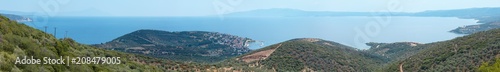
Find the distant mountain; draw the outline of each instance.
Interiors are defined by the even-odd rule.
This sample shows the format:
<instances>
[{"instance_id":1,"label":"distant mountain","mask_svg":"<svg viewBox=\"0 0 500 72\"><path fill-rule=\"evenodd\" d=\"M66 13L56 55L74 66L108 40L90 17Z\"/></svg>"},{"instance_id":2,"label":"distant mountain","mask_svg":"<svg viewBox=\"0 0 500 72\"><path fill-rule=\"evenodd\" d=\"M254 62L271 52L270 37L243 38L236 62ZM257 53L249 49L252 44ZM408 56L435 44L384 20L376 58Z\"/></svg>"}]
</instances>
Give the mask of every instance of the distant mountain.
<instances>
[{"instance_id":1,"label":"distant mountain","mask_svg":"<svg viewBox=\"0 0 500 72\"><path fill-rule=\"evenodd\" d=\"M14 11L0 10L0 13L5 14L9 14L23 16L29 16L34 15L34 13L26 12Z\"/></svg>"},{"instance_id":2,"label":"distant mountain","mask_svg":"<svg viewBox=\"0 0 500 72\"><path fill-rule=\"evenodd\" d=\"M154 30L139 30L134 32L124 35L104 44L98 44L94 46L111 50L115 50L125 52L140 54L167 59L181 61L207 62L209 63L216 62L232 57L240 55L248 52L251 50L246 46L247 44L254 41L250 39L227 34L219 33L215 32L193 31L170 32L166 31Z\"/></svg>"},{"instance_id":3,"label":"distant mountain","mask_svg":"<svg viewBox=\"0 0 500 72\"><path fill-rule=\"evenodd\" d=\"M13 11L0 10L0 15L1 15L5 16L11 20L19 22L27 22L32 21L34 20L30 17L33 17L34 13L25 12Z\"/></svg>"},{"instance_id":4,"label":"distant mountain","mask_svg":"<svg viewBox=\"0 0 500 72\"><path fill-rule=\"evenodd\" d=\"M297 38L299 39L294 39L280 43L256 50L241 56L219 63L223 65L236 66L246 66L252 68L259 68L265 70L269 70L281 72L285 72L289 71L291 72L306 71L323 71L327 72L336 71L343 71L360 72L373 71L379 67L387 61L386 59L380 56L357 50L357 49L333 42L320 39L312 38Z\"/></svg>"},{"instance_id":5,"label":"distant mountain","mask_svg":"<svg viewBox=\"0 0 500 72\"><path fill-rule=\"evenodd\" d=\"M10 19L11 20L15 21L20 22L32 21L32 19L28 17L18 15L10 14L4 14L0 13L0 15L2 15Z\"/></svg>"},{"instance_id":6,"label":"distant mountain","mask_svg":"<svg viewBox=\"0 0 500 72\"><path fill-rule=\"evenodd\" d=\"M413 16L436 17L455 17L467 19L474 19L479 20L480 25L471 25L463 27L459 27L455 29L450 31L451 32L459 34L469 34L477 32L482 31L498 28L500 28L500 7L491 7L489 8L473 8L465 9L443 10L435 10L420 12L413 13L403 12L344 12L322 11L307 11L295 9L278 8L266 9L262 9L247 11L237 12L226 14L224 14L224 17L325 17L348 16L374 16L378 15L401 16Z\"/></svg>"},{"instance_id":7,"label":"distant mountain","mask_svg":"<svg viewBox=\"0 0 500 72\"><path fill-rule=\"evenodd\" d=\"M419 16L440 17L451 17L470 18L491 17L496 17L500 16L500 7L493 7L489 8L473 8L465 9L443 10L433 10L421 12L412 13L406 12L376 12L378 13L372 12L345 12L323 11L307 11L295 9L278 8L266 9L262 9L247 11L237 12L226 14L225 15L225 16L232 17L317 17L338 16L372 16L376 14L381 14L395 16Z\"/></svg>"},{"instance_id":8,"label":"distant mountain","mask_svg":"<svg viewBox=\"0 0 500 72\"><path fill-rule=\"evenodd\" d=\"M484 31L475 33L467 36L461 37L446 41L432 43L431 45L415 54L414 55L402 60L394 62L386 67L383 71L385 72L389 71L392 72L401 70L408 71L438 72L447 71L480 71L480 68L485 69L499 70L500 68L493 66L491 67L487 64L492 63L500 63L500 29L494 29L492 30ZM498 72L496 71L486 71L489 72Z\"/></svg>"},{"instance_id":9,"label":"distant mountain","mask_svg":"<svg viewBox=\"0 0 500 72\"><path fill-rule=\"evenodd\" d=\"M493 17L500 16L500 7L493 7L489 8L473 8L463 9L445 10L436 10L420 12L414 14L414 16L430 16L434 17L438 16L445 17L455 17L468 18L485 17Z\"/></svg>"},{"instance_id":10,"label":"distant mountain","mask_svg":"<svg viewBox=\"0 0 500 72\"><path fill-rule=\"evenodd\" d=\"M338 16L372 16L376 13L372 12L340 12L322 11L306 11L295 9L277 8L273 8L271 9L262 9L247 11L237 12L226 14L223 15L226 17L319 17ZM400 15L407 15L411 13L393 12L381 12L375 14L381 14Z\"/></svg>"},{"instance_id":11,"label":"distant mountain","mask_svg":"<svg viewBox=\"0 0 500 72\"><path fill-rule=\"evenodd\" d=\"M500 7L492 7L490 8L473 8L465 9L445 10L439 10L420 12L413 15L416 16L423 16L442 17L456 17L469 19L473 19L480 20L477 22L482 24L476 25L470 25L463 27L459 27L455 29L450 31L451 32L459 34L471 34L477 32L484 31L492 29L500 28Z\"/></svg>"},{"instance_id":12,"label":"distant mountain","mask_svg":"<svg viewBox=\"0 0 500 72\"><path fill-rule=\"evenodd\" d=\"M20 15L18 16L30 17L34 18L35 17L104 17L115 16L115 15L102 11L98 9L92 8L87 8L85 9L73 11L67 11L51 12L45 13L47 12L28 12L14 11L0 10L0 13L7 14Z\"/></svg>"}]
</instances>

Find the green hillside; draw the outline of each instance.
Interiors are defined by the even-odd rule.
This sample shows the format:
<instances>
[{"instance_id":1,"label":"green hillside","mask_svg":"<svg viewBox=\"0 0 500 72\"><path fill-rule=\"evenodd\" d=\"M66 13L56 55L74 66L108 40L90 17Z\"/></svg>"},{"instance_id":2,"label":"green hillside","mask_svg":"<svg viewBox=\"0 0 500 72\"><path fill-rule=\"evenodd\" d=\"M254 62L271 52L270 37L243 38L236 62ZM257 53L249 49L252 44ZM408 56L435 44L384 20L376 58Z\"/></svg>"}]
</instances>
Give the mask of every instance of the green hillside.
<instances>
[{"instance_id":1,"label":"green hillside","mask_svg":"<svg viewBox=\"0 0 500 72\"><path fill-rule=\"evenodd\" d=\"M356 72L363 71L373 71L377 69L380 65L386 63L386 59L380 56L371 54L361 51L355 49L338 43L312 38L299 38L280 43L263 48L232 59L230 59L220 63L220 64L228 66L246 66L255 68L259 68L265 70L271 70L281 72L292 71L290 72L303 71L327 71L325 72L334 71L352 71Z\"/></svg>"},{"instance_id":2,"label":"green hillside","mask_svg":"<svg viewBox=\"0 0 500 72\"><path fill-rule=\"evenodd\" d=\"M500 29L496 29L487 31L475 33L467 36L461 37L456 38L451 40L440 42L432 43L432 45L427 48L408 58L400 61L394 62L384 69L384 71L400 71L399 66L401 65L404 71L418 71L433 72L438 71L436 72L447 71L478 71L480 65L484 69L490 69L493 67L495 67L493 63L497 63L499 62L494 60L500 58ZM489 63L491 65L485 65Z\"/></svg>"},{"instance_id":3,"label":"green hillside","mask_svg":"<svg viewBox=\"0 0 500 72\"><path fill-rule=\"evenodd\" d=\"M246 44L254 41L250 39L227 34L219 33L215 32L195 31L186 31L174 32L155 30L138 30L131 33L124 35L106 43L94 45L96 47L119 51L123 52L132 53L173 60L189 62L190 61L206 63L211 63L221 61L225 59L243 54L248 52L251 50L246 46Z\"/></svg>"},{"instance_id":4,"label":"green hillside","mask_svg":"<svg viewBox=\"0 0 500 72\"><path fill-rule=\"evenodd\" d=\"M430 46L433 45L432 43L428 44L423 44L412 42L404 42L386 43L377 43L372 42L368 43L365 43L369 46L371 46L371 48L363 51L382 56L389 59L391 61L397 61L403 59L405 59L411 56L412 56L420 51L425 49Z\"/></svg>"},{"instance_id":5,"label":"green hillside","mask_svg":"<svg viewBox=\"0 0 500 72\"><path fill-rule=\"evenodd\" d=\"M128 71L126 72L132 71L133 72L148 71L159 72L171 70L188 71L194 71L200 68L209 68L208 66L199 64L177 62L173 61L157 59L149 57L138 55L123 53L102 49L80 44L69 38L59 39L54 38L53 35L48 34L44 32L30 27L24 24L21 24L10 20L4 16L0 16L0 71L15 72L23 71L30 72L53 72L70 71L93 72L98 71L111 72L115 72L119 71L121 72ZM55 58L59 58L60 56L79 57L122 57L118 60L121 60L121 64L98 64L66 65L57 65L41 64L31 65L15 64L16 58L19 57L21 58L25 56L32 56L37 59L41 59L44 57Z\"/></svg>"},{"instance_id":6,"label":"green hillside","mask_svg":"<svg viewBox=\"0 0 500 72\"><path fill-rule=\"evenodd\" d=\"M499 72L500 70L500 58L497 58L496 61L492 61L483 63L479 68L479 71L486 72Z\"/></svg>"}]
</instances>

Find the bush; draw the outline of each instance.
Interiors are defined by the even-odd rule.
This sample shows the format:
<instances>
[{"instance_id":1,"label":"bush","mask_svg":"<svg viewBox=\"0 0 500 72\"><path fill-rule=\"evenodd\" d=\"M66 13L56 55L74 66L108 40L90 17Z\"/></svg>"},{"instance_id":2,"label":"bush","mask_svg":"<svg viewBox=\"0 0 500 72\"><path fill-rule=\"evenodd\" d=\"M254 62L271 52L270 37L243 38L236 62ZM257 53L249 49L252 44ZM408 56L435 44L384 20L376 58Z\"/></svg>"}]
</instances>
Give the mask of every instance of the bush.
<instances>
[{"instance_id":1,"label":"bush","mask_svg":"<svg viewBox=\"0 0 500 72\"><path fill-rule=\"evenodd\" d=\"M5 51L9 53L13 53L14 49L14 46L9 44L5 44L5 45L0 46L0 49L3 51Z\"/></svg>"},{"instance_id":2,"label":"bush","mask_svg":"<svg viewBox=\"0 0 500 72\"><path fill-rule=\"evenodd\" d=\"M272 57L267 60L266 60L262 62L268 66L274 67L279 72L285 72L290 71L294 72L302 70L304 67L304 66L303 62L302 62L297 59L295 59L291 57Z\"/></svg>"},{"instance_id":3,"label":"bush","mask_svg":"<svg viewBox=\"0 0 500 72\"><path fill-rule=\"evenodd\" d=\"M500 72L500 59L496 59L496 61L492 64L491 65L487 62L483 63L479 68L478 70L482 72Z\"/></svg>"},{"instance_id":4,"label":"bush","mask_svg":"<svg viewBox=\"0 0 500 72\"><path fill-rule=\"evenodd\" d=\"M11 57L8 56L9 54L2 52L0 52L0 57L1 55L0 60L1 60L0 63L0 70L3 71L11 71L14 63L10 63L12 62Z\"/></svg>"}]
</instances>

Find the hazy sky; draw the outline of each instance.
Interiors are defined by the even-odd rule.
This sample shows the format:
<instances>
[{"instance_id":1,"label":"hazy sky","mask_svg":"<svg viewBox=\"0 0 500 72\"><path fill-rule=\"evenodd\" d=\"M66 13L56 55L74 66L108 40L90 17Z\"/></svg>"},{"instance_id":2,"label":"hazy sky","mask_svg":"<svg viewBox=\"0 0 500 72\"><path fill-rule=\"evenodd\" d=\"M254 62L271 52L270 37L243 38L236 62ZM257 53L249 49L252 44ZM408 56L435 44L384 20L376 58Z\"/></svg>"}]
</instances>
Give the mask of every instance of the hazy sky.
<instances>
[{"instance_id":1,"label":"hazy sky","mask_svg":"<svg viewBox=\"0 0 500 72\"><path fill-rule=\"evenodd\" d=\"M49 13L55 16L189 16L212 15L217 14L218 9L215 6L226 8L219 12L227 13L232 12L253 10L258 9L281 8L287 8L314 11L339 11L362 12L385 11L389 8L394 9L391 11L406 12L416 12L428 10L455 9L482 7L500 7L500 0L0 0L0 10L28 12Z\"/></svg>"}]
</instances>

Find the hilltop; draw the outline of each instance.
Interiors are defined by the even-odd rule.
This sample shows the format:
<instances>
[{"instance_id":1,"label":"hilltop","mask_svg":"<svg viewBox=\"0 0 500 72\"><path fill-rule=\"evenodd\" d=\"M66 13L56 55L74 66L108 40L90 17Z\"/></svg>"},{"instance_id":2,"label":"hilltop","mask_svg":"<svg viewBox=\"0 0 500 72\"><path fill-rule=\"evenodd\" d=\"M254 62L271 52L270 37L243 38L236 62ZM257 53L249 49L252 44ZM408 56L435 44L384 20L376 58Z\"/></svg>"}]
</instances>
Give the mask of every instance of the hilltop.
<instances>
[{"instance_id":1,"label":"hilltop","mask_svg":"<svg viewBox=\"0 0 500 72\"><path fill-rule=\"evenodd\" d=\"M299 39L294 39L273 45L257 50L251 52L219 63L220 65L225 66L232 66L234 67L243 66L239 68L255 68L263 70L268 70L281 72L288 71L347 71L372 71L377 69L378 65L388 62L385 58L372 54L366 52L360 51L354 48L337 43L320 39L314 38L297 38Z\"/></svg>"},{"instance_id":2,"label":"hilltop","mask_svg":"<svg viewBox=\"0 0 500 72\"><path fill-rule=\"evenodd\" d=\"M221 61L225 59L243 54L248 52L251 50L246 46L247 44L254 41L252 39L240 37L232 35L214 32L196 31L190 31L172 32L156 30L148 30L144 29L142 30L138 30L128 34L124 35L106 43L94 45L94 46L106 49L139 54L172 60L183 61L190 61L207 63L211 63Z\"/></svg>"}]
</instances>

